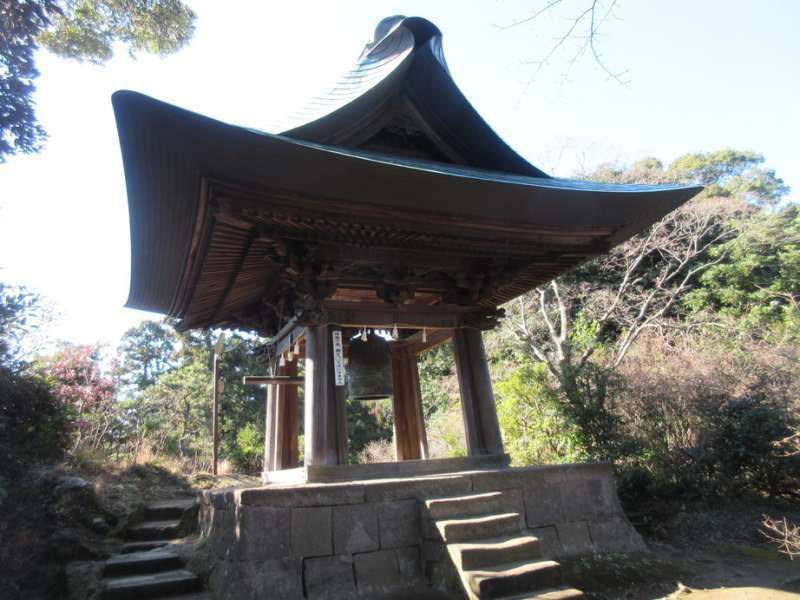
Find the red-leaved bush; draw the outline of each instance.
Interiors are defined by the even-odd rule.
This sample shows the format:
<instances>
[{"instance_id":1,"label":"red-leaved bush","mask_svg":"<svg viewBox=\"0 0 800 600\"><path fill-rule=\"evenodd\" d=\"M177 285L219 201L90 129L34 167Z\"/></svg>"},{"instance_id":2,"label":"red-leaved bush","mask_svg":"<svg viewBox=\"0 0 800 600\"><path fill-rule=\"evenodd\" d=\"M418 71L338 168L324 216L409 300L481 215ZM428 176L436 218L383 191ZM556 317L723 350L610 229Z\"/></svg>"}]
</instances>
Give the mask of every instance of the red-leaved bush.
<instances>
[{"instance_id":1,"label":"red-leaved bush","mask_svg":"<svg viewBox=\"0 0 800 600\"><path fill-rule=\"evenodd\" d=\"M53 393L68 409L75 437L73 450L86 446L97 449L113 424L116 383L114 378L104 373L100 361L100 347L93 345L75 345L65 347L54 355L38 363L36 369L52 389Z\"/></svg>"}]
</instances>

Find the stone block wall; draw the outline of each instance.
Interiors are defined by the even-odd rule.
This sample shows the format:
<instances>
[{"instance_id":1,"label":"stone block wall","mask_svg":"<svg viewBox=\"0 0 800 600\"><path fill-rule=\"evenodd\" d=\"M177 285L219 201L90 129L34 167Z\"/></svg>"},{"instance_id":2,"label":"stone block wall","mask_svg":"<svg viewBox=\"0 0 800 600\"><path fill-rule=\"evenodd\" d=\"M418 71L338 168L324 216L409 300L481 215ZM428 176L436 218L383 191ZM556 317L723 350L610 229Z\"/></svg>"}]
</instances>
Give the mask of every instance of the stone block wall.
<instances>
[{"instance_id":1,"label":"stone block wall","mask_svg":"<svg viewBox=\"0 0 800 600\"><path fill-rule=\"evenodd\" d=\"M544 558L572 557L582 554L644 550L644 543L625 517L618 502L611 464L582 464L485 471L393 480L373 480L348 483L273 485L261 488L204 492L200 513L201 534L214 561L209 585L216 598L307 598L312 599L373 597L428 587L459 592L458 577L423 505L425 499L501 490L510 491L530 530L544 542Z\"/></svg>"}]
</instances>

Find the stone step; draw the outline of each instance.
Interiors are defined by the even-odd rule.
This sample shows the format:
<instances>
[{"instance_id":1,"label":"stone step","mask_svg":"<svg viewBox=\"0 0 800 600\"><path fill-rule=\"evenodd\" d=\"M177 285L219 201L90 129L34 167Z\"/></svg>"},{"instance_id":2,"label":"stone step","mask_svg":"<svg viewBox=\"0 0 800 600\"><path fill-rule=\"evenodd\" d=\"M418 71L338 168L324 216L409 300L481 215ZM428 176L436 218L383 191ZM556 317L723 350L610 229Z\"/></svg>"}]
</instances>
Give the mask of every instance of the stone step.
<instances>
[{"instance_id":1,"label":"stone step","mask_svg":"<svg viewBox=\"0 0 800 600\"><path fill-rule=\"evenodd\" d=\"M153 573L177 569L183 567L183 562L179 556L169 549L160 548L153 550L120 554L110 557L104 565L103 575L109 577L127 575Z\"/></svg>"},{"instance_id":2,"label":"stone step","mask_svg":"<svg viewBox=\"0 0 800 600\"><path fill-rule=\"evenodd\" d=\"M151 550L163 547L169 544L172 540L153 540L149 541L128 542L123 544L120 550L120 552L124 554Z\"/></svg>"},{"instance_id":3,"label":"stone step","mask_svg":"<svg viewBox=\"0 0 800 600\"><path fill-rule=\"evenodd\" d=\"M144 519L149 521L168 520L180 520L185 512L194 508L197 504L196 498L179 498L154 502L147 505L144 510Z\"/></svg>"},{"instance_id":4,"label":"stone step","mask_svg":"<svg viewBox=\"0 0 800 600\"><path fill-rule=\"evenodd\" d=\"M129 539L135 541L147 541L171 539L178 538L180 531L180 520L162 520L160 521L145 521L136 525L128 527L126 534Z\"/></svg>"},{"instance_id":5,"label":"stone step","mask_svg":"<svg viewBox=\"0 0 800 600\"><path fill-rule=\"evenodd\" d=\"M557 562L548 560L541 561L528 561L498 565L494 567L471 571L465 571L464 576L471 592L481 599L498 599L521 594L528 592L530 596L536 597L536 593L560 587L562 582L560 566Z\"/></svg>"},{"instance_id":6,"label":"stone step","mask_svg":"<svg viewBox=\"0 0 800 600\"><path fill-rule=\"evenodd\" d=\"M201 582L195 574L185 569L180 569L153 574L137 575L104 580L102 587L102 600L138 600L148 598L154 598L198 591L201 586Z\"/></svg>"},{"instance_id":7,"label":"stone step","mask_svg":"<svg viewBox=\"0 0 800 600\"><path fill-rule=\"evenodd\" d=\"M497 491L457 497L438 498L426 500L425 504L432 518L436 520L485 515L489 514L504 513L516 510L520 507L510 492Z\"/></svg>"},{"instance_id":8,"label":"stone step","mask_svg":"<svg viewBox=\"0 0 800 600\"><path fill-rule=\"evenodd\" d=\"M449 546L451 555L462 570L470 571L500 564L505 564L526 561L537 560L541 558L541 549L539 539L530 535L518 535L518 536L481 540L469 543L453 544Z\"/></svg>"},{"instance_id":9,"label":"stone step","mask_svg":"<svg viewBox=\"0 0 800 600\"><path fill-rule=\"evenodd\" d=\"M564 587L558 588L551 588L532 593L528 593L511 596L505 596L497 600L576 600L585 598L583 592L577 589Z\"/></svg>"},{"instance_id":10,"label":"stone step","mask_svg":"<svg viewBox=\"0 0 800 600\"><path fill-rule=\"evenodd\" d=\"M522 519L520 514L515 512L457 519L440 520L436 522L436 526L445 543L450 544L502 537L521 532L522 528Z\"/></svg>"}]
</instances>

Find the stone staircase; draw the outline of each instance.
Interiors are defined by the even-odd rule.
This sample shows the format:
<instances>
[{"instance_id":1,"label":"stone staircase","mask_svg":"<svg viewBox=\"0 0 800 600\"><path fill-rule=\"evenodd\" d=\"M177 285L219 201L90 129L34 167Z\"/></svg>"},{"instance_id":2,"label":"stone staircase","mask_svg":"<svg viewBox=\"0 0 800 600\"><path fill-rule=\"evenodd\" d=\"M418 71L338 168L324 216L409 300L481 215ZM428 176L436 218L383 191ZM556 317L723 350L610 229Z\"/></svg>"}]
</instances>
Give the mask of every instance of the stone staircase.
<instances>
[{"instance_id":1,"label":"stone staircase","mask_svg":"<svg viewBox=\"0 0 800 600\"><path fill-rule=\"evenodd\" d=\"M129 541L122 546L121 553L111 556L104 565L100 600L128 600L169 598L173 600L210 600L210 596L202 588L202 582L195 574L186 569L182 559L168 544L186 532L182 528L182 520L186 512L195 508L197 502L193 499L164 500L145 507L143 522L127 528L126 536Z\"/></svg>"},{"instance_id":2,"label":"stone staircase","mask_svg":"<svg viewBox=\"0 0 800 600\"><path fill-rule=\"evenodd\" d=\"M540 541L526 531L521 506L521 500L509 491L480 493L466 496L429 499L425 503L428 513L446 546L450 557L459 574L464 589L470 600L487 599L521 600L526 599L553 600L570 600L583 598L582 592L564 585L560 567L556 561L542 559Z\"/></svg>"}]
</instances>

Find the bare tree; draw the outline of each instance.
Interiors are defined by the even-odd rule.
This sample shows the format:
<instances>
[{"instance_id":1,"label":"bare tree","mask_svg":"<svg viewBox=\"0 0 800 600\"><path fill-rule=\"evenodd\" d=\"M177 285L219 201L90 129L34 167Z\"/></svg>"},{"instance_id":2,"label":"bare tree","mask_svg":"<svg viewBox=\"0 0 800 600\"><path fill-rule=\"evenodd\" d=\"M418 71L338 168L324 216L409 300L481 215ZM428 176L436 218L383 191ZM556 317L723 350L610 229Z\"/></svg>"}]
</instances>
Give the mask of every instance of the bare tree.
<instances>
[{"instance_id":1,"label":"bare tree","mask_svg":"<svg viewBox=\"0 0 800 600\"><path fill-rule=\"evenodd\" d=\"M579 274L560 278L521 297L511 309L509 322L515 335L539 361L543 362L565 391L602 345L604 350L595 364L608 371L615 369L623 360L634 342L646 329L676 327L676 321L669 317L701 273L724 259L724 254L709 255L709 249L732 237L735 233L729 223L733 213L741 209L741 205L728 199L704 199L692 202L668 215L641 234L622 244L594 264L593 285L581 280ZM615 335L607 334L611 328Z\"/></svg>"},{"instance_id":2,"label":"bare tree","mask_svg":"<svg viewBox=\"0 0 800 600\"><path fill-rule=\"evenodd\" d=\"M779 552L786 555L791 559L800 558L800 526L789 522L785 516L781 519L775 519L763 514L762 527L762 534L771 542L777 546Z\"/></svg>"},{"instance_id":3,"label":"bare tree","mask_svg":"<svg viewBox=\"0 0 800 600\"><path fill-rule=\"evenodd\" d=\"M536 73L549 66L555 57L564 52L568 53L567 66L567 75L575 64L588 54L607 75L622 85L629 83L626 77L627 71L617 71L610 68L600 52L598 42L603 24L612 17L617 6L617 0L580 0L580 5L565 16L565 25L562 31L554 40L549 50L541 59L527 61L525 63L536 67ZM562 16L568 5L574 5L568 0L547 0L525 17L500 26L501 29L511 29L533 24L548 14ZM572 49L569 48L571 42L575 42Z\"/></svg>"}]
</instances>

